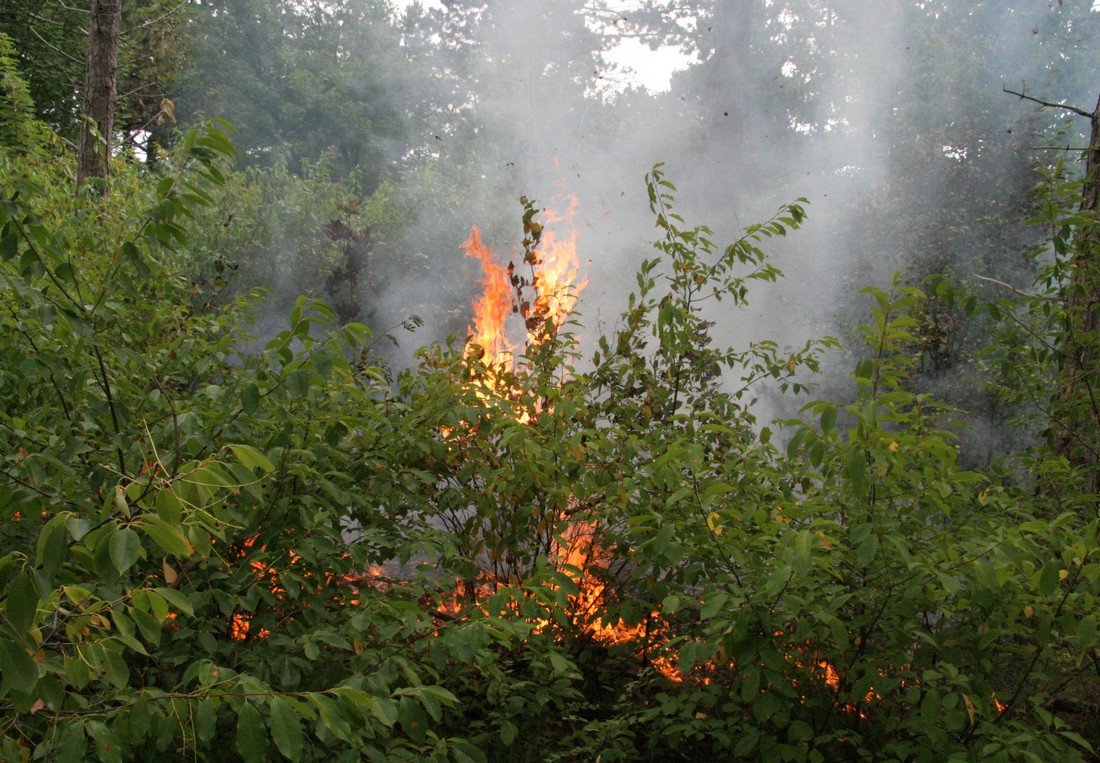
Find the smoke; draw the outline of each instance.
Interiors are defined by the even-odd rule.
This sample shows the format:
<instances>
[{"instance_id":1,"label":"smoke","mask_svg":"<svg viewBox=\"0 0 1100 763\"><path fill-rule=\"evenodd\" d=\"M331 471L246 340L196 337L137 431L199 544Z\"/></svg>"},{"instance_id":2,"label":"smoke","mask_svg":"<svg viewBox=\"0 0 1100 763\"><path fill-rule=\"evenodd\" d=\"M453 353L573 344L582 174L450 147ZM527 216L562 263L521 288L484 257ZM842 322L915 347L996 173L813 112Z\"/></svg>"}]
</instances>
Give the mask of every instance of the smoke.
<instances>
[{"instance_id":1,"label":"smoke","mask_svg":"<svg viewBox=\"0 0 1100 763\"><path fill-rule=\"evenodd\" d=\"M506 258L516 251L520 234L520 195L550 204L566 190L578 197L579 248L590 282L579 303L589 340L617 319L639 263L651 254L656 234L642 178L659 161L678 188L678 210L690 224L708 224L722 243L798 196L808 197L810 219L802 231L766 247L787 277L750 295L751 308L714 310L716 341L737 345L765 336L793 346L812 336L848 335L865 310L855 293L865 284L885 285L895 270L908 272L912 282L943 272L970 283L975 272L1026 284L1026 257L1036 235L1020 223L1035 165L1053 158L1032 146L1058 131L1061 119L1002 94L1001 83L1088 105L1096 94L1098 13L1090 0L1033 3L937 1L773 0L673 3L494 0L472 10L466 3L400 3L409 58L408 70L393 76L393 96L408 116L413 151L395 159L404 218L388 256L405 263L382 295L369 295L387 325L417 311L427 322L408 345L464 333L478 273L459 248L474 223ZM661 93L644 89L623 72L624 51L641 43L675 55L684 67ZM954 371L940 388L976 383ZM847 371L832 367L825 385L836 387Z\"/></svg>"}]
</instances>

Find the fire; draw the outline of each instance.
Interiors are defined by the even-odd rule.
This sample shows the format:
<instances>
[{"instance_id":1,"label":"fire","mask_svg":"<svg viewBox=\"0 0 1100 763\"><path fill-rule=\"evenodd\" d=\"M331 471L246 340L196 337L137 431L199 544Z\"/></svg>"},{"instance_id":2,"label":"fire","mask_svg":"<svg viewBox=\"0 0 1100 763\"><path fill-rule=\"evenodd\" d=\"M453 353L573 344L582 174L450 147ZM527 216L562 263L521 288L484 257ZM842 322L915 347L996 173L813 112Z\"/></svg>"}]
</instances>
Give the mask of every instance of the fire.
<instances>
[{"instance_id":1,"label":"fire","mask_svg":"<svg viewBox=\"0 0 1100 763\"><path fill-rule=\"evenodd\" d=\"M543 343L569 318L588 280L580 276L581 265L577 252L578 231L571 225L579 203L575 196L567 196L565 212L543 211L548 224L565 224L569 229L563 237L526 216L523 264L530 267L530 276L518 272L514 261L502 266L499 256L485 243L478 227L474 225L463 246L466 256L477 259L482 267L481 293L472 303L473 318L466 350L467 356L483 357L488 364L513 363L517 345L508 337L507 320L511 314L519 314L523 320L528 348Z\"/></svg>"},{"instance_id":2,"label":"fire","mask_svg":"<svg viewBox=\"0 0 1100 763\"><path fill-rule=\"evenodd\" d=\"M609 561L607 552L595 542L596 522L574 522L568 526L560 541L555 547L556 566L569 570L578 591L571 599L572 619L585 633L596 641L608 646L638 642L646 637L646 626L641 623L631 626L621 621L606 621L592 615L607 604L607 584L596 574L596 570L606 568Z\"/></svg>"},{"instance_id":3,"label":"fire","mask_svg":"<svg viewBox=\"0 0 1100 763\"><path fill-rule=\"evenodd\" d=\"M480 350L486 357L487 362L502 362L513 354L514 346L509 342L506 329L506 320L513 311L512 289L510 278L512 269L497 264L495 253L484 243L479 229L475 225L463 246L467 256L478 259L483 270L482 292L472 303L474 319L467 345L467 355Z\"/></svg>"},{"instance_id":4,"label":"fire","mask_svg":"<svg viewBox=\"0 0 1100 763\"><path fill-rule=\"evenodd\" d=\"M580 269L580 263L576 253L577 231L573 229L567 238L559 241L551 230L543 235L541 255L534 281L537 296L533 312L536 319L544 321L556 328L561 326L571 314L581 291L587 286L587 279L578 280ZM529 324L528 341L536 340Z\"/></svg>"},{"instance_id":5,"label":"fire","mask_svg":"<svg viewBox=\"0 0 1100 763\"><path fill-rule=\"evenodd\" d=\"M530 268L530 275L519 273L514 262L502 265L498 256L484 241L479 229L475 225L463 246L466 255L479 260L482 270L481 293L472 302L473 319L465 354L489 365L513 366L519 345L508 338L507 319L517 313L523 320L526 348L531 349L552 340L570 317L586 284L577 252L579 233L572 224L580 201L563 191L564 211L542 210L548 225L565 228L564 233L534 221L533 208L528 204L524 225L523 257L520 265ZM667 628L659 612L652 613L647 623L629 625L621 621L606 621L596 615L609 603L611 592L599 573L608 566L610 554L596 542L597 523L577 520L570 522L551 551L553 565L568 572L578 592L570 597L570 619L578 630L596 642L608 646L640 643L643 653L654 635ZM499 590L501 584L484 576L476 581L456 581L455 588L438 603L436 612L448 618L460 615L465 605L473 605ZM668 657L643 655L662 673L675 680L684 680ZM534 632L542 632L552 627L549 621L532 622ZM526 423L529 415L522 413L519 420Z\"/></svg>"}]
</instances>

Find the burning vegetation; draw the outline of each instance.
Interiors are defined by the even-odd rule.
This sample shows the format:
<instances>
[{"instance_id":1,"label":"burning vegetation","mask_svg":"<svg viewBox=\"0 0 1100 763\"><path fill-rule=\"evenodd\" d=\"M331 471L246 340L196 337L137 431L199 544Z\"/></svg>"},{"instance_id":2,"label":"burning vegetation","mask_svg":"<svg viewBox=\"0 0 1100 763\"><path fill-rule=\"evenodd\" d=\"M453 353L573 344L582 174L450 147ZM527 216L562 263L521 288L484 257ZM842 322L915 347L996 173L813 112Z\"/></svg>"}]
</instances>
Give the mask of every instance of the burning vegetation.
<instances>
[{"instance_id":1,"label":"burning vegetation","mask_svg":"<svg viewBox=\"0 0 1100 763\"><path fill-rule=\"evenodd\" d=\"M658 237L652 257L642 261L622 315L581 362L574 309L584 285L571 213L540 215L525 202L522 241L509 263L472 231L465 250L481 264L483 286L465 344L427 347L418 366L393 378L366 362L369 334L324 304L298 300L285 328L254 353L230 357L243 316L142 312L115 334L94 323L71 326L66 312L21 307L21 330L64 357L33 385L42 410L10 424L30 434L5 463L21 480L5 535L22 550L0 557L6 599L0 619L0 705L6 710L2 756L81 760L93 744L99 758L238 754L243 758L415 760L931 759L978 757L1082 759L1094 728L1096 644L1095 497L1056 459L1042 464L1058 498L963 468L937 402L911 390L913 326L924 296L901 283L876 291L851 404L810 401L780 434L756 419L758 395L802 392L824 342L786 349L766 340L725 348L712 341L714 310L744 306L751 285L779 277L761 247L800 226L806 212L797 201L721 248L707 227L688 227L672 210L672 185L656 167L647 184ZM38 422L93 438L108 405L101 368L121 363L109 387L130 437L104 437L90 456L86 438L44 458L38 451L54 441ZM38 261L17 233L38 220L17 198L0 207L16 217L3 236L20 264ZM171 307L186 301L183 279L160 279ZM19 299L66 298L41 279ZM142 337L149 350L108 355L123 337ZM190 200L168 195L157 214ZM170 337L191 320L186 342ZM78 388L70 409L55 403ZM136 288L112 299L144 299Z\"/></svg>"},{"instance_id":2,"label":"burning vegetation","mask_svg":"<svg viewBox=\"0 0 1100 763\"><path fill-rule=\"evenodd\" d=\"M738 721L723 717L710 700L696 699L684 706L697 722L718 734L725 723L768 726L775 711L823 718L852 736L883 727L901 728L935 696L966 730L995 722L1010 710L997 683L971 684L940 698L943 676L930 669L920 633L892 633L880 622L895 593L878 589L867 603L836 587L836 614L814 623L805 618L806 602L790 590L801 575L837 581L873 567L879 553L877 535L862 535L849 568L833 568L832 554L844 541L834 523L815 516L799 494L814 491L813 479L758 493L750 485L745 508L722 500L752 455L751 420L736 398L711 389L701 410L699 391L711 383L707 374L666 385L678 372L666 359L669 332L679 331L684 343L675 351L696 361L722 361L709 347L706 322L695 313L696 288L729 265L704 259L710 252L702 228L683 235L664 218L671 239L695 242L701 252L673 243L672 294L657 301L647 296L657 283L647 278L614 348L602 344L618 387L596 372L584 380L607 386L607 395L578 408L575 371L559 360L573 347L567 328L584 285L577 251L576 198L562 215L545 213L541 224L532 203L524 199L522 250L510 262L492 250L474 226L463 248L482 267L481 291L472 303L473 319L461 354L426 356L425 366L451 378L452 417L439 424L436 446L418 463L431 474L419 520L446 533L453 546L438 559L423 557L416 574L398 574L392 560L363 572L327 573L315 591L356 609L361 603L414 591L425 629L442 642L468 628L509 628L526 650L543 642L566 665L604 687L621 683L623 676L651 676L651 691L737 695L753 714ZM664 510L636 513L651 497L637 487L639 474L649 474L650 486L674 479L662 464L668 454L619 440L623 452L591 454L587 437L596 426L612 442L625 426L612 417L599 424L599 407L636 399L649 416L667 409L662 427L682 434L677 447L709 480L665 489ZM769 274L753 242L800 218L796 207L724 252L755 275ZM776 378L791 379L797 366L814 363L810 350L782 357L766 346L733 359L751 370L762 362ZM250 565L273 596L273 612L284 627L295 619L275 568L254 560ZM753 591L743 587L744 550L763 543L771 570ZM825 411L822 430L804 429L793 441L812 461L835 416ZM902 446L893 434L874 458L877 479L887 479ZM237 612L230 623L232 639L268 639L273 631L263 627L251 635L249 615ZM531 453L552 447L556 454L549 473L532 473ZM695 535L695 559L687 562L675 533ZM659 346L650 354L637 330L649 326ZM870 648L890 650L889 664L862 658ZM655 207L671 202L657 176ZM736 296L743 276L730 275L726 285ZM711 417L720 412L732 423L718 430ZM720 587L708 581L718 569L728 578ZM805 711L779 710L788 699ZM841 617L862 623L854 632ZM837 750L856 737L839 737ZM788 729L804 728L788 716ZM633 516L614 507L635 507ZM298 562L291 550L286 568Z\"/></svg>"}]
</instances>

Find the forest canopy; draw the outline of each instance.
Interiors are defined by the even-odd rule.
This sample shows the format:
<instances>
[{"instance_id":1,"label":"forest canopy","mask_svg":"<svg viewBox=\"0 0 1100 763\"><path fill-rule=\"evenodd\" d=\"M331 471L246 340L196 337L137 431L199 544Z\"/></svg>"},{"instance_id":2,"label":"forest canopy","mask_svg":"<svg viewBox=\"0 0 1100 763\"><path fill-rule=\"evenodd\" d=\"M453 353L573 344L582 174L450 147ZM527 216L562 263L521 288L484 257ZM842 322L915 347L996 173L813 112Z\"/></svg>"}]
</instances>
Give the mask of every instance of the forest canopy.
<instances>
[{"instance_id":1,"label":"forest canopy","mask_svg":"<svg viewBox=\"0 0 1100 763\"><path fill-rule=\"evenodd\" d=\"M380 0L12 2L0 12L0 753L4 760L142 760L163 756L218 760L1091 760L1100 746L1100 636L1097 631L1100 329L1100 118L1095 80L1100 14L1085 0L1015 10L1002 2L797 0L388 3ZM677 57L667 90L649 90L620 62L632 45Z\"/></svg>"}]
</instances>

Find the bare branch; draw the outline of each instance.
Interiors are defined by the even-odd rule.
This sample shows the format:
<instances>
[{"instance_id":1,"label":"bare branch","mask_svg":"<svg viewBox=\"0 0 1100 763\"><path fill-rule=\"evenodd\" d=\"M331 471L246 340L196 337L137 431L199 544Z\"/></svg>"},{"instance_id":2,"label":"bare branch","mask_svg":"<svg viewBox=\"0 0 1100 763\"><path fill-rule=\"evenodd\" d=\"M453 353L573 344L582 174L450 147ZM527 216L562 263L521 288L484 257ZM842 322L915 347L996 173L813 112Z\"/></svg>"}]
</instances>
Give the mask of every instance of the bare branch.
<instances>
[{"instance_id":1,"label":"bare branch","mask_svg":"<svg viewBox=\"0 0 1100 763\"><path fill-rule=\"evenodd\" d=\"M1093 113L1072 105L1048 101L1026 94L1026 86L1020 91L1015 91L1008 88L1002 84L1002 91L1008 94L1014 95L1023 100L1031 101L1044 107L1060 109L1066 110L1083 117L1092 119Z\"/></svg>"},{"instance_id":2,"label":"bare branch","mask_svg":"<svg viewBox=\"0 0 1100 763\"><path fill-rule=\"evenodd\" d=\"M168 9L165 13L156 17L149 19L134 27L124 30L120 33L120 37L126 37L141 30L158 23L164 19L178 12L184 7L185 3L182 2Z\"/></svg>"},{"instance_id":3,"label":"bare branch","mask_svg":"<svg viewBox=\"0 0 1100 763\"><path fill-rule=\"evenodd\" d=\"M27 27L42 43L55 52L65 57L82 66L84 65L84 61L70 54L52 43L40 34L33 24L28 24ZM37 20L44 20L34 14L30 15Z\"/></svg>"},{"instance_id":4,"label":"bare branch","mask_svg":"<svg viewBox=\"0 0 1100 763\"><path fill-rule=\"evenodd\" d=\"M974 277L980 280L997 285L1009 290L1018 295L1024 297L1033 298L1037 296L1037 295L1029 293L1005 282L978 274L974 274Z\"/></svg>"},{"instance_id":5,"label":"bare branch","mask_svg":"<svg viewBox=\"0 0 1100 763\"><path fill-rule=\"evenodd\" d=\"M90 15L90 11L88 9L69 6L59 0L58 0L57 5L68 11L72 12L81 13L86 15Z\"/></svg>"}]
</instances>

